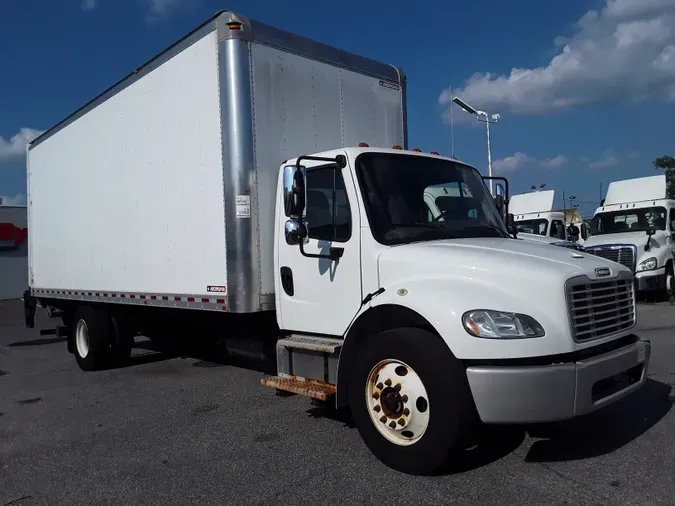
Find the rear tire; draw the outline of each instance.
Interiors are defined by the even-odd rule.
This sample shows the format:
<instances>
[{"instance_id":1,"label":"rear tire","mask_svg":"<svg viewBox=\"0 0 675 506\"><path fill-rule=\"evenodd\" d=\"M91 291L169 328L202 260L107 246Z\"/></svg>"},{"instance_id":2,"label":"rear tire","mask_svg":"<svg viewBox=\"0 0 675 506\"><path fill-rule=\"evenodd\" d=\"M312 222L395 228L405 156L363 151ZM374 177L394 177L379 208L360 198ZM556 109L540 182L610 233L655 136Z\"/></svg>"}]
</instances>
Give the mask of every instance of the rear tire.
<instances>
[{"instance_id":1,"label":"rear tire","mask_svg":"<svg viewBox=\"0 0 675 506\"><path fill-rule=\"evenodd\" d=\"M474 407L464 368L438 336L419 328L402 328L382 332L368 339L359 350L357 361L351 375L348 390L350 407L357 427L363 440L372 453L382 462L393 469L410 474L431 474L444 464L453 450L462 449L467 440L474 421Z\"/></svg>"},{"instance_id":2,"label":"rear tire","mask_svg":"<svg viewBox=\"0 0 675 506\"><path fill-rule=\"evenodd\" d=\"M72 331L74 335L73 340L75 357L80 368L85 371L94 371L107 368L111 364L114 354L114 338L112 321L106 313L85 305L77 311L73 320Z\"/></svg>"}]
</instances>

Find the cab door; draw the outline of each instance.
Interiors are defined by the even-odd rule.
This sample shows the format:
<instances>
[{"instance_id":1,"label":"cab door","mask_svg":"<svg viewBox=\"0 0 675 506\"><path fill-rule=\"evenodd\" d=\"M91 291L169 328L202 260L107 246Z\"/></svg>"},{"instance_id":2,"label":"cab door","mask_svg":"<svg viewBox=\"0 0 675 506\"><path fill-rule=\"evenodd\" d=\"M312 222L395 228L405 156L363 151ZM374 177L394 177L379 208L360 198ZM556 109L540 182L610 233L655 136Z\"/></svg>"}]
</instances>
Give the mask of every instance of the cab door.
<instances>
[{"instance_id":1,"label":"cab door","mask_svg":"<svg viewBox=\"0 0 675 506\"><path fill-rule=\"evenodd\" d=\"M311 255L327 255L331 248L343 248L340 259L306 257L301 253L299 245L288 245L283 234L278 234L277 247L276 300L277 316L281 329L302 333L330 335L343 335L361 306L362 296L359 219L356 191L349 167L339 169L333 164L312 164L306 161L306 177L305 184L307 189L306 218L308 237L303 247L305 253ZM276 225L283 232L287 218L282 207L277 213L278 219Z\"/></svg>"}]
</instances>

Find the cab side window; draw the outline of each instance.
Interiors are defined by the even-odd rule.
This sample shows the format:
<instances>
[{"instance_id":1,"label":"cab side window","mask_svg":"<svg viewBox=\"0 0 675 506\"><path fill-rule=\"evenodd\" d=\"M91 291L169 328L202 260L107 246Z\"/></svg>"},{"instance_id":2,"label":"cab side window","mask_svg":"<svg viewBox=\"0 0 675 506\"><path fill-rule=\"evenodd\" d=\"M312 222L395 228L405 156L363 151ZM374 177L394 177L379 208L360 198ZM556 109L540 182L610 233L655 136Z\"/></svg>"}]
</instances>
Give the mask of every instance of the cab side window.
<instances>
[{"instance_id":1,"label":"cab side window","mask_svg":"<svg viewBox=\"0 0 675 506\"><path fill-rule=\"evenodd\" d=\"M551 223L550 237L555 237L562 240L565 240L566 236L564 223L560 220L553 220Z\"/></svg>"},{"instance_id":2,"label":"cab side window","mask_svg":"<svg viewBox=\"0 0 675 506\"><path fill-rule=\"evenodd\" d=\"M322 241L337 242L347 242L351 236L351 214L344 181L341 171L330 167L308 170L306 179L307 195L306 217L308 230L308 237ZM333 187L335 183L335 198L333 201Z\"/></svg>"}]
</instances>

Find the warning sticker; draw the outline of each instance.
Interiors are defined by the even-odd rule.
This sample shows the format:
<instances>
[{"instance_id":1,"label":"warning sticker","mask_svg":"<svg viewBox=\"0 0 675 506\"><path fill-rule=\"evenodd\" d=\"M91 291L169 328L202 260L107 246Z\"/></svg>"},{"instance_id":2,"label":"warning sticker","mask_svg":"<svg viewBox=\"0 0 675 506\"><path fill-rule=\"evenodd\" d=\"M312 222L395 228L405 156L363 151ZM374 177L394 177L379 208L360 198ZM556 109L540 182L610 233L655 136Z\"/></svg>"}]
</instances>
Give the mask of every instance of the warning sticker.
<instances>
[{"instance_id":1,"label":"warning sticker","mask_svg":"<svg viewBox=\"0 0 675 506\"><path fill-rule=\"evenodd\" d=\"M251 212L250 199L250 195L236 195L236 218L250 218Z\"/></svg>"},{"instance_id":2,"label":"warning sticker","mask_svg":"<svg viewBox=\"0 0 675 506\"><path fill-rule=\"evenodd\" d=\"M227 292L227 286L221 285L211 285L207 286L207 292L213 292L226 294Z\"/></svg>"}]
</instances>

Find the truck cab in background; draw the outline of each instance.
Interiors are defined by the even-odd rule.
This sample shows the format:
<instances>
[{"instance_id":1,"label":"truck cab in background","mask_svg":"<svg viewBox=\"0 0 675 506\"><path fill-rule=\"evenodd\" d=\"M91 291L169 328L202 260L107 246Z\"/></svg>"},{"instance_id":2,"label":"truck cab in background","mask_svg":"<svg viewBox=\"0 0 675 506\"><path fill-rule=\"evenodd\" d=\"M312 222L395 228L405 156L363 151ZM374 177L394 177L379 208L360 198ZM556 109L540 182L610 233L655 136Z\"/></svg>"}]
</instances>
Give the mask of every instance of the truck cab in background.
<instances>
[{"instance_id":1,"label":"truck cab in background","mask_svg":"<svg viewBox=\"0 0 675 506\"><path fill-rule=\"evenodd\" d=\"M589 236L588 226L584 221L577 209L554 210L555 190L546 190L514 195L509 200L509 210L514 216L515 225L520 238L531 241L564 246L568 246L572 243L582 245Z\"/></svg>"},{"instance_id":2,"label":"truck cab in background","mask_svg":"<svg viewBox=\"0 0 675 506\"><path fill-rule=\"evenodd\" d=\"M665 174L647 177L618 181L610 183L603 205L596 210L593 220L593 234L584 246L588 252L620 263L631 269L635 274L636 289L641 292L658 292L671 296L675 293L675 281L673 277L673 259L675 252L675 200L667 198Z\"/></svg>"}]
</instances>

